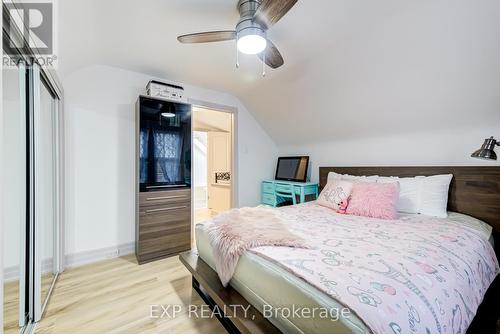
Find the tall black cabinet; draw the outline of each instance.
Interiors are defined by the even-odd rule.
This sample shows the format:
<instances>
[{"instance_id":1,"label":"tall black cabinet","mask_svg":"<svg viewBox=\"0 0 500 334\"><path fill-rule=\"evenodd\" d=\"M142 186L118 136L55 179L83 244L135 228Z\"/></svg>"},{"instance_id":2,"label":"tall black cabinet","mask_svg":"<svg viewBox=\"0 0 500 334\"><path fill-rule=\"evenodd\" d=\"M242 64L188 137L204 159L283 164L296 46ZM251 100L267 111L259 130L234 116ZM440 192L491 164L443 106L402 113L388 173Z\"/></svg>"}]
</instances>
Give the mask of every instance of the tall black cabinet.
<instances>
[{"instance_id":1,"label":"tall black cabinet","mask_svg":"<svg viewBox=\"0 0 500 334\"><path fill-rule=\"evenodd\" d=\"M147 96L140 96L136 105L136 256L139 264L148 262L174 255L191 248L191 119L192 113L190 105Z\"/></svg>"}]
</instances>

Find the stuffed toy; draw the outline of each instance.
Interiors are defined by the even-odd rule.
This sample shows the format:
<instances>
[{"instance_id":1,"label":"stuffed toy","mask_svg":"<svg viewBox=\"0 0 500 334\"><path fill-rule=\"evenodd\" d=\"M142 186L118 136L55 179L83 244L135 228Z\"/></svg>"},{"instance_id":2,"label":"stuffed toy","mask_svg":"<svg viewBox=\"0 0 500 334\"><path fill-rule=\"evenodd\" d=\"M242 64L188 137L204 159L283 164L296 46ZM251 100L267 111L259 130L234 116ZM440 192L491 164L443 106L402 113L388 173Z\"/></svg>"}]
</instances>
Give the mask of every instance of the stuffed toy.
<instances>
[{"instance_id":1,"label":"stuffed toy","mask_svg":"<svg viewBox=\"0 0 500 334\"><path fill-rule=\"evenodd\" d=\"M346 199L341 201L339 207L336 212L340 214L346 214L346 212L348 205L349 200L348 198Z\"/></svg>"}]
</instances>

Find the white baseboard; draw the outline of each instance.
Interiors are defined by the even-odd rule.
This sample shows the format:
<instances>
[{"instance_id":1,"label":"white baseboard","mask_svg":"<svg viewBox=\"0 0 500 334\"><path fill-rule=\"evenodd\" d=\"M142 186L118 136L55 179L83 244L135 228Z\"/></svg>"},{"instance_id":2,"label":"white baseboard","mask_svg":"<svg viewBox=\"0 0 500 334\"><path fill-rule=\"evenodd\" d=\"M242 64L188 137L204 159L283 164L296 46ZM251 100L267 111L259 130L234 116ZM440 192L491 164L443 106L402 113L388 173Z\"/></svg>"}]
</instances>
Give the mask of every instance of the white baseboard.
<instances>
[{"instance_id":1,"label":"white baseboard","mask_svg":"<svg viewBox=\"0 0 500 334\"><path fill-rule=\"evenodd\" d=\"M4 282L8 282L16 280L20 279L19 278L19 265L15 265L17 266L6 267L4 270ZM42 273L52 272L53 270L53 259L46 259L42 260Z\"/></svg>"},{"instance_id":2,"label":"white baseboard","mask_svg":"<svg viewBox=\"0 0 500 334\"><path fill-rule=\"evenodd\" d=\"M131 243L129 243L111 247L88 251L65 255L65 267L75 267L100 261L114 258L135 253L135 243ZM4 269L3 273L4 275L4 282L7 282L19 279L19 266L12 266ZM48 272L52 270L52 259L48 260L44 260L42 264L42 272Z\"/></svg>"},{"instance_id":3,"label":"white baseboard","mask_svg":"<svg viewBox=\"0 0 500 334\"><path fill-rule=\"evenodd\" d=\"M10 267L6 267L3 272L3 276L4 282L5 283L15 280L18 280L19 276L19 266L14 266Z\"/></svg>"},{"instance_id":4,"label":"white baseboard","mask_svg":"<svg viewBox=\"0 0 500 334\"><path fill-rule=\"evenodd\" d=\"M65 255L65 267L75 267L117 257L118 257L135 253L135 243L131 242L133 243L129 243L111 247L94 250L87 251L71 254Z\"/></svg>"}]
</instances>

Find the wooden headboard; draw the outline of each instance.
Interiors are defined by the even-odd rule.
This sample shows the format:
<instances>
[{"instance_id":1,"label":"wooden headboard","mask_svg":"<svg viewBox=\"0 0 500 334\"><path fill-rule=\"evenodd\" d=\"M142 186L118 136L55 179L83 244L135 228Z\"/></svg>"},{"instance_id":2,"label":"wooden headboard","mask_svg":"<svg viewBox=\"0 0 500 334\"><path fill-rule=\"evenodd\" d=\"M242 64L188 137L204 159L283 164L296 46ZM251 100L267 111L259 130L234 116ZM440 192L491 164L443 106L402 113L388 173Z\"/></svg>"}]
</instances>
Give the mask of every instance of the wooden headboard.
<instances>
[{"instance_id":1,"label":"wooden headboard","mask_svg":"<svg viewBox=\"0 0 500 334\"><path fill-rule=\"evenodd\" d=\"M500 232L500 167L319 167L320 191L326 185L329 172L335 172L341 174L347 174L359 176L366 175L395 176L403 177L426 176L441 174L453 174L454 176L449 191L448 210L465 214L475 217L484 221L489 224L498 232Z\"/></svg>"}]
</instances>

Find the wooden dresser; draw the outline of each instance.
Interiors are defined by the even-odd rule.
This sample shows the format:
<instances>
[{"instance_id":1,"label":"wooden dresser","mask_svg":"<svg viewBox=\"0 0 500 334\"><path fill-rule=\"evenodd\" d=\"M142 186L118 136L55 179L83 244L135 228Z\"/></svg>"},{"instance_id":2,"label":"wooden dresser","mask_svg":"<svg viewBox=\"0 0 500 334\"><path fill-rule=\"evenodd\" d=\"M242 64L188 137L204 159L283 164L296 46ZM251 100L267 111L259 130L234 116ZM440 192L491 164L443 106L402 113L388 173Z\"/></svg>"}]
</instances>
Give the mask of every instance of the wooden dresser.
<instances>
[{"instance_id":1,"label":"wooden dresser","mask_svg":"<svg viewBox=\"0 0 500 334\"><path fill-rule=\"evenodd\" d=\"M191 248L191 189L145 192L138 193L138 205L136 217L136 256L139 264L141 264L177 254Z\"/></svg>"}]
</instances>

